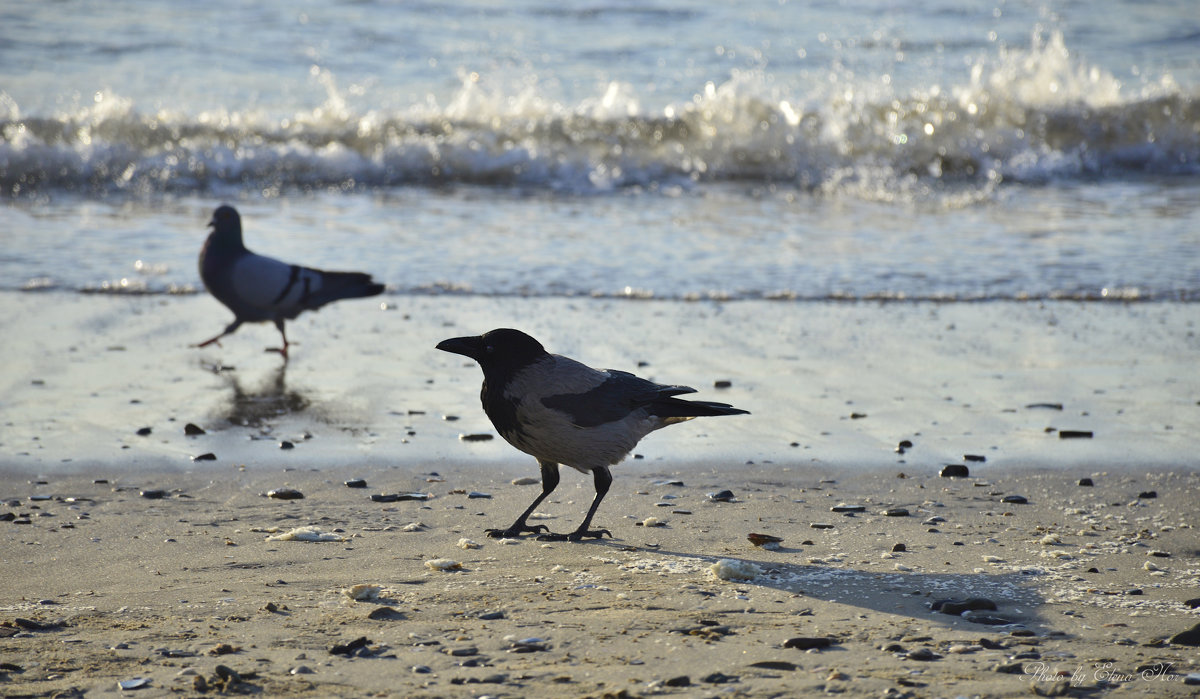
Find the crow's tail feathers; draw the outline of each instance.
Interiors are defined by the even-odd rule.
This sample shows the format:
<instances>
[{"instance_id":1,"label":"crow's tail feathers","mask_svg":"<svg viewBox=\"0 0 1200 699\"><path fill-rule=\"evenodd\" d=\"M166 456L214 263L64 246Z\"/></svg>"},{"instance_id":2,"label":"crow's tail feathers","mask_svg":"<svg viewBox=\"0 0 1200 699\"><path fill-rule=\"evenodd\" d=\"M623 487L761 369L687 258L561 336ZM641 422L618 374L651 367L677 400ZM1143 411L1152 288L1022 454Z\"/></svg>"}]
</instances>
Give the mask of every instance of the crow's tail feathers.
<instances>
[{"instance_id":1,"label":"crow's tail feathers","mask_svg":"<svg viewBox=\"0 0 1200 699\"><path fill-rule=\"evenodd\" d=\"M708 401L691 401L674 398L666 398L654 401L649 407L651 414L661 418L679 420L705 416L721 416L728 415L749 414L748 411L736 408L728 404Z\"/></svg>"}]
</instances>

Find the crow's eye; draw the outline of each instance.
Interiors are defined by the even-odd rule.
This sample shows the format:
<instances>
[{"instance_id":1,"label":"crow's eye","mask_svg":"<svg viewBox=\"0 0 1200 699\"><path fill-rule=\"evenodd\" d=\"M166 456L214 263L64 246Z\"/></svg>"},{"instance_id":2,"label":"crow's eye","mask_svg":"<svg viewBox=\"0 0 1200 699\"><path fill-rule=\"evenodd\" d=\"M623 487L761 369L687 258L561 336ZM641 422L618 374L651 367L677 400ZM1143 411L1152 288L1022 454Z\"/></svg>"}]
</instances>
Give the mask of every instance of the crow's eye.
<instances>
[{"instance_id":1,"label":"crow's eye","mask_svg":"<svg viewBox=\"0 0 1200 699\"><path fill-rule=\"evenodd\" d=\"M494 352L494 348L490 345L486 345L485 348L485 352L489 354L493 353Z\"/></svg>"}]
</instances>

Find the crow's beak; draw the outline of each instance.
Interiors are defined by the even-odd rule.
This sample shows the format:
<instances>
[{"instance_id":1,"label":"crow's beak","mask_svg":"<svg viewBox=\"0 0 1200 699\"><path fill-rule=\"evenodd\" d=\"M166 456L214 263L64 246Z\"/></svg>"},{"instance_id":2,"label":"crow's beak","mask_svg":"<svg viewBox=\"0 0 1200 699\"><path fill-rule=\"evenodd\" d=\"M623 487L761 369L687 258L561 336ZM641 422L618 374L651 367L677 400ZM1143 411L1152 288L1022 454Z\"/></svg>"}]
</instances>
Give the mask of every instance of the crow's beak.
<instances>
[{"instance_id":1,"label":"crow's beak","mask_svg":"<svg viewBox=\"0 0 1200 699\"><path fill-rule=\"evenodd\" d=\"M443 341L436 345L436 349L469 357L477 361L481 359L485 352L485 346L483 338L479 336L469 336L448 339Z\"/></svg>"}]
</instances>

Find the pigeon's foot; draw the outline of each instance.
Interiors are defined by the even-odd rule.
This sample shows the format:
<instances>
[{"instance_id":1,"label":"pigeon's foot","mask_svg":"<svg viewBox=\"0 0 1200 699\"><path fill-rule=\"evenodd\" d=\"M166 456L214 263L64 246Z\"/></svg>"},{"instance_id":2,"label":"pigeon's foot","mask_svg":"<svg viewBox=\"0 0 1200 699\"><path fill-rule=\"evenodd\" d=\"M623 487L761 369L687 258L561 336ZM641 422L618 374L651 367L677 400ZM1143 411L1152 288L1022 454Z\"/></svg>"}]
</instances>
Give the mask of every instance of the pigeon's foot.
<instances>
[{"instance_id":1,"label":"pigeon's foot","mask_svg":"<svg viewBox=\"0 0 1200 699\"><path fill-rule=\"evenodd\" d=\"M496 529L494 528L485 530L486 536L490 538L516 538L525 533L536 534L540 534L543 536L551 535L547 526L543 525L533 525L516 524L506 529Z\"/></svg>"},{"instance_id":2,"label":"pigeon's foot","mask_svg":"<svg viewBox=\"0 0 1200 699\"><path fill-rule=\"evenodd\" d=\"M578 542L587 538L602 539L605 534L612 539L612 534L606 529L600 529L598 530L577 530L569 534L557 534L548 532L537 537L538 541L565 541Z\"/></svg>"},{"instance_id":3,"label":"pigeon's foot","mask_svg":"<svg viewBox=\"0 0 1200 699\"><path fill-rule=\"evenodd\" d=\"M264 349L264 352L271 353L277 353L281 355L284 360L288 360L288 353L286 347L279 348L275 347L269 347Z\"/></svg>"},{"instance_id":4,"label":"pigeon's foot","mask_svg":"<svg viewBox=\"0 0 1200 699\"><path fill-rule=\"evenodd\" d=\"M191 346L194 348L201 348L209 346L214 344L220 348L219 337L215 337Z\"/></svg>"}]
</instances>

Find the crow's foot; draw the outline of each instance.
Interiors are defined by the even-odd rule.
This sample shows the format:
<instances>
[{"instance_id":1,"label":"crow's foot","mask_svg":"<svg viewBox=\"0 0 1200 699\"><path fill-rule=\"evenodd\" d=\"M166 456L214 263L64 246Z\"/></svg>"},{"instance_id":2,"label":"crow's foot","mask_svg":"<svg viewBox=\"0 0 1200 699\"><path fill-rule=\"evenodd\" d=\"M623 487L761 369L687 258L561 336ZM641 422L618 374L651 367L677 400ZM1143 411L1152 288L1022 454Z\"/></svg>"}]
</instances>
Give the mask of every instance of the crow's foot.
<instances>
[{"instance_id":1,"label":"crow's foot","mask_svg":"<svg viewBox=\"0 0 1200 699\"><path fill-rule=\"evenodd\" d=\"M537 537L538 541L565 541L578 542L587 538L602 539L605 534L612 539L612 534L606 529L600 529L598 530L577 530L569 534L557 534L548 532Z\"/></svg>"},{"instance_id":2,"label":"crow's foot","mask_svg":"<svg viewBox=\"0 0 1200 699\"><path fill-rule=\"evenodd\" d=\"M533 525L516 524L506 529L496 529L494 528L485 530L486 536L490 538L516 538L525 533L546 535L550 535L548 527L544 525Z\"/></svg>"}]
</instances>

